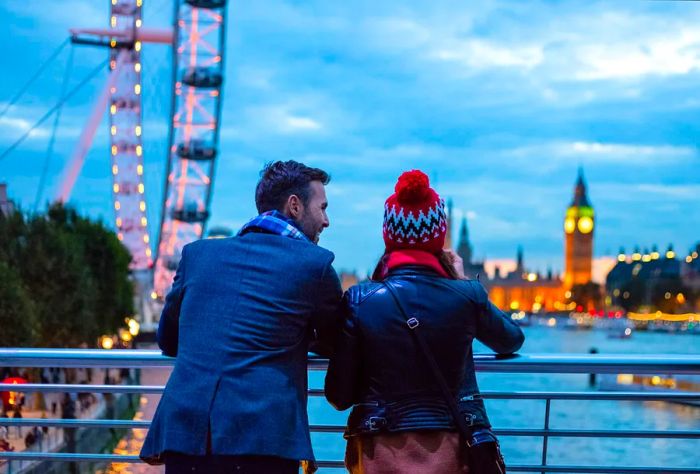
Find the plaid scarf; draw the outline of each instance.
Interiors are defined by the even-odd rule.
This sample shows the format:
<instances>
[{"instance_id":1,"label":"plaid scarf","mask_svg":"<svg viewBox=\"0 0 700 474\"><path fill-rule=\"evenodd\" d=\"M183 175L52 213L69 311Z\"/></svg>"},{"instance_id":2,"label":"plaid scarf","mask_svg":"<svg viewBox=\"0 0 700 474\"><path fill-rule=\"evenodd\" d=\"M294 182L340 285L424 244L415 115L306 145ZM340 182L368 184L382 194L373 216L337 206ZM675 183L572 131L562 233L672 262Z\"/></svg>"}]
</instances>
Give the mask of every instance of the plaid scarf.
<instances>
[{"instance_id":1,"label":"plaid scarf","mask_svg":"<svg viewBox=\"0 0 700 474\"><path fill-rule=\"evenodd\" d=\"M250 232L261 232L270 233L304 241L311 242L305 234L301 232L294 221L278 211L272 210L263 213L253 218L241 228L237 235L240 236Z\"/></svg>"}]
</instances>

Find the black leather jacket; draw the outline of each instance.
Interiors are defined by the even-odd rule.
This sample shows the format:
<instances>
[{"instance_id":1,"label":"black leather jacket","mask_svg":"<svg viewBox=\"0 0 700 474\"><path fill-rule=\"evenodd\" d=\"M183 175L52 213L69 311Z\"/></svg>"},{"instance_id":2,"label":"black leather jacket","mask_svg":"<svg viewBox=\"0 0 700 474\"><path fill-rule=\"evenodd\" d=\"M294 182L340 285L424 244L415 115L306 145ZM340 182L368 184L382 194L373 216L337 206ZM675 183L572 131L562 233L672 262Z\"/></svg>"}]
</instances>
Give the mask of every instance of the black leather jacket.
<instances>
[{"instance_id":1,"label":"black leather jacket","mask_svg":"<svg viewBox=\"0 0 700 474\"><path fill-rule=\"evenodd\" d=\"M380 283L370 282L351 287L345 296L349 310L326 375L325 392L327 399L336 409L343 410L353 406L345 436L423 429L455 430L448 408L426 360L409 331L405 319L386 288ZM478 281L446 279L427 268L418 266L396 268L388 277L396 287L406 311L421 322L416 330L422 332L448 384L459 399L460 409L474 425L490 427L484 404L479 395L472 352L472 340L476 338L498 353L507 354L517 351L524 343L524 333L510 318L491 303L483 286Z\"/></svg>"}]
</instances>

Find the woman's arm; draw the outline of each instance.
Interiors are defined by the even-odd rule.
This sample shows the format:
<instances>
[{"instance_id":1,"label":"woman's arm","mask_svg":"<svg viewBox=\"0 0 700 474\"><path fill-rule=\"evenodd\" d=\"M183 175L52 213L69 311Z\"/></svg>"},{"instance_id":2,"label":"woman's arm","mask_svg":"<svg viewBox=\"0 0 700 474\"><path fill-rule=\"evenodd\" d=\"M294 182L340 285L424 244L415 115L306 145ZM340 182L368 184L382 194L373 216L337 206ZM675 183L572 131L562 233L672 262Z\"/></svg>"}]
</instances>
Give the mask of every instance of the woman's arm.
<instances>
[{"instance_id":1,"label":"woman's arm","mask_svg":"<svg viewBox=\"0 0 700 474\"><path fill-rule=\"evenodd\" d=\"M525 339L522 329L505 313L488 300L488 295L484 287L477 281L470 281L474 289L477 296L477 305L480 311L477 317L476 331L476 338L499 354L510 354L515 352L521 348Z\"/></svg>"},{"instance_id":2,"label":"woman's arm","mask_svg":"<svg viewBox=\"0 0 700 474\"><path fill-rule=\"evenodd\" d=\"M355 313L356 308L352 303L352 299L359 294L356 287L352 287L344 296L344 302L347 306L341 330L336 342L334 352L330 359L325 381L325 397L338 410L344 410L352 406L357 400L357 392L361 369L360 352L360 340Z\"/></svg>"}]
</instances>

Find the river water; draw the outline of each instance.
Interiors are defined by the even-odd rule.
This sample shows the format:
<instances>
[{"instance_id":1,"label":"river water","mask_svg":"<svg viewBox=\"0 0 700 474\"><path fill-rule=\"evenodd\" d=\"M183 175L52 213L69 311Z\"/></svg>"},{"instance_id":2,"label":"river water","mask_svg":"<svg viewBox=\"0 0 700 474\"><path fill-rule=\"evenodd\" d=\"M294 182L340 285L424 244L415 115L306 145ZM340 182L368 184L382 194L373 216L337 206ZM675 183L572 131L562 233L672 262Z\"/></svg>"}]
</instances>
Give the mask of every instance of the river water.
<instances>
[{"instance_id":1,"label":"river water","mask_svg":"<svg viewBox=\"0 0 700 474\"><path fill-rule=\"evenodd\" d=\"M660 439L637 439L549 438L547 464L562 465L584 465L668 467L688 467L700 470L700 440ZM553 401L551 406L550 429L673 430L700 430L700 408L663 402ZM577 331L539 326L523 328L527 338L521 353L573 353L586 354L593 347L603 354L700 354L700 338L696 335L642 332L637 330L630 339L610 339L604 330ZM478 377L481 391L579 391L596 390L588 386L588 374L505 374L479 373ZM487 407L490 418L496 428L520 428L541 429L544 422L545 402L528 400L488 400ZM537 464L541 463L542 437L504 437L500 441L508 464ZM317 459L338 460L343 459L344 441L339 434L312 433L312 439ZM310 424L345 424L347 413L338 413L321 398L311 397L309 401ZM141 474L161 473L163 469L123 464L101 471ZM143 436L142 431L126 437L117 449L121 454L138 452ZM150 419L159 397L144 396L137 418ZM144 371L142 384L162 384L167 376L163 370ZM321 388L323 384L323 372L311 372L310 387ZM318 474L345 472L338 469L321 469ZM477 343L474 352L490 352Z\"/></svg>"}]
</instances>

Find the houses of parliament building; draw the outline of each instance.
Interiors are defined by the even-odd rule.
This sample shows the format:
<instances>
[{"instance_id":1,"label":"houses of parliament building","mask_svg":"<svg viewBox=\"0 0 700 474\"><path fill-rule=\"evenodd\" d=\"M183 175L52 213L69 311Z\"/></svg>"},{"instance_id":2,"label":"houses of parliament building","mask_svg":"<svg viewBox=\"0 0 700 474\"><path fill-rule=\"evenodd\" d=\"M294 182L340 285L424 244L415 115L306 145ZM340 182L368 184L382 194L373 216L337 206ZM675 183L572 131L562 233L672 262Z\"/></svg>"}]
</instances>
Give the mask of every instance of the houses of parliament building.
<instances>
[{"instance_id":1,"label":"houses of parliament building","mask_svg":"<svg viewBox=\"0 0 700 474\"><path fill-rule=\"evenodd\" d=\"M574 285L590 283L592 274L593 238L595 226L595 215L593 207L588 198L583 173L579 170L572 201L565 213L563 227L565 242L564 250L565 268L563 279L549 271L545 274L528 271L524 265L522 248L517 248L516 269L503 275L497 266L493 277L489 278L485 271L484 262L474 261L472 247L470 243L466 218L462 219L456 251L463 260L465 274L472 279L478 278L489 291L489 297L494 304L503 309L532 311L573 309L566 304L571 295L570 291ZM446 247L451 248L453 240L448 230ZM452 206L448 205L448 222L452 223Z\"/></svg>"}]
</instances>

